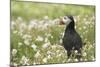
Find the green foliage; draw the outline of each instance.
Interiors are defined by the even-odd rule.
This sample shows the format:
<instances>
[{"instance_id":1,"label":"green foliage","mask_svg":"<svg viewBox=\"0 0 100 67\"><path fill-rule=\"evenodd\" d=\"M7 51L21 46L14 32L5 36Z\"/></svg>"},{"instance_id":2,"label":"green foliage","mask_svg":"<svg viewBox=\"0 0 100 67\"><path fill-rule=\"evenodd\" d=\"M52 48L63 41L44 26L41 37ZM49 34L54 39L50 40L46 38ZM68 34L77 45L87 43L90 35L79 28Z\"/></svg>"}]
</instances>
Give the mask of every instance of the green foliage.
<instances>
[{"instance_id":1,"label":"green foliage","mask_svg":"<svg viewBox=\"0 0 100 67\"><path fill-rule=\"evenodd\" d=\"M11 12L12 18L17 18L18 16L23 17L24 20L29 20L33 18L37 18L35 19L39 18L37 19L42 19L42 17L47 15L52 19L54 19L61 16L68 15L76 15L74 16L79 15L91 15L94 11L95 7L93 6L87 6L73 5L60 4L56 4L44 3L37 3L27 2L29 3L25 2L12 2L11 5Z\"/></svg>"}]
</instances>

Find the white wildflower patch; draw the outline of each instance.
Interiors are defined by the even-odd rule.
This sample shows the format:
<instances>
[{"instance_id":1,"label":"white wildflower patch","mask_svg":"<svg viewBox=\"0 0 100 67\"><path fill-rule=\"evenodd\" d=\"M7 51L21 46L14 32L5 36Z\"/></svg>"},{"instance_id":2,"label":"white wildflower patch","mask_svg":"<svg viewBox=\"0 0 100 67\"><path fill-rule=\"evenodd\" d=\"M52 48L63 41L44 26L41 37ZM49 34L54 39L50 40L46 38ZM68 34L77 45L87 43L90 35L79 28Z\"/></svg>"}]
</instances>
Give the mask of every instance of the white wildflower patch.
<instances>
[{"instance_id":1,"label":"white wildflower patch","mask_svg":"<svg viewBox=\"0 0 100 67\"><path fill-rule=\"evenodd\" d=\"M67 51L65 49L64 52L65 53L67 54Z\"/></svg>"},{"instance_id":2,"label":"white wildflower patch","mask_svg":"<svg viewBox=\"0 0 100 67\"><path fill-rule=\"evenodd\" d=\"M39 36L36 38L36 41L43 41L44 40L43 37Z\"/></svg>"},{"instance_id":3,"label":"white wildflower patch","mask_svg":"<svg viewBox=\"0 0 100 67\"><path fill-rule=\"evenodd\" d=\"M87 61L86 57L84 60L85 61Z\"/></svg>"},{"instance_id":4,"label":"white wildflower patch","mask_svg":"<svg viewBox=\"0 0 100 67\"><path fill-rule=\"evenodd\" d=\"M29 22L28 29L31 30L34 28L37 28L38 25L37 20L32 20Z\"/></svg>"},{"instance_id":5,"label":"white wildflower patch","mask_svg":"<svg viewBox=\"0 0 100 67\"><path fill-rule=\"evenodd\" d=\"M29 60L26 56L22 56L21 60L20 61L21 64L25 65L29 65Z\"/></svg>"},{"instance_id":6,"label":"white wildflower patch","mask_svg":"<svg viewBox=\"0 0 100 67\"><path fill-rule=\"evenodd\" d=\"M82 28L80 27L77 29L82 30Z\"/></svg>"},{"instance_id":7,"label":"white wildflower patch","mask_svg":"<svg viewBox=\"0 0 100 67\"><path fill-rule=\"evenodd\" d=\"M50 42L46 42L48 43L44 43L42 47L43 48L48 48L50 46Z\"/></svg>"},{"instance_id":8,"label":"white wildflower patch","mask_svg":"<svg viewBox=\"0 0 100 67\"><path fill-rule=\"evenodd\" d=\"M48 33L44 34L48 37L52 36L51 35L50 33L46 34Z\"/></svg>"},{"instance_id":9,"label":"white wildflower patch","mask_svg":"<svg viewBox=\"0 0 100 67\"><path fill-rule=\"evenodd\" d=\"M40 51L36 51L38 52L34 55L35 58L39 58L41 56Z\"/></svg>"},{"instance_id":10,"label":"white wildflower patch","mask_svg":"<svg viewBox=\"0 0 100 67\"><path fill-rule=\"evenodd\" d=\"M59 53L60 51L61 50L57 50L56 53Z\"/></svg>"},{"instance_id":11,"label":"white wildflower patch","mask_svg":"<svg viewBox=\"0 0 100 67\"><path fill-rule=\"evenodd\" d=\"M62 39L60 39L60 43L62 44Z\"/></svg>"},{"instance_id":12,"label":"white wildflower patch","mask_svg":"<svg viewBox=\"0 0 100 67\"><path fill-rule=\"evenodd\" d=\"M53 36L50 37L53 38Z\"/></svg>"},{"instance_id":13,"label":"white wildflower patch","mask_svg":"<svg viewBox=\"0 0 100 67\"><path fill-rule=\"evenodd\" d=\"M21 33L19 30L18 35L22 37L24 35L22 31Z\"/></svg>"},{"instance_id":14,"label":"white wildflower patch","mask_svg":"<svg viewBox=\"0 0 100 67\"><path fill-rule=\"evenodd\" d=\"M61 45L63 45L62 43L65 32L64 31L66 27L64 26L66 25L57 25L55 24L59 24L60 18L50 19L49 16L45 16L38 19L34 19L30 20L26 23L21 17L18 17L18 18L11 21L11 30L12 32L11 39L14 39L12 43L10 44L14 46L14 47L10 49L12 50L11 52L12 58L11 65L13 65L17 67L17 65L26 65L24 66L31 65L43 64L48 63L46 64L55 63L61 63L72 62L76 62L79 60L74 57L78 54L78 51L76 50L71 52L74 52L75 56L71 55L68 59L67 53L67 50ZM94 19L88 16L84 18L79 15L80 16L75 17L75 21L79 22L80 23L75 23L76 25L75 24L76 31L80 34L83 43L85 43L87 44L82 47L82 56L80 60L81 61L95 60L95 57L94 52L95 46L94 37L89 37L93 34L94 34L94 24L95 17ZM22 55L27 52L30 52L30 55ZM26 51L23 49L30 49ZM25 46L25 48L21 47L24 46ZM88 36L89 34L90 36ZM88 19L89 18L91 19ZM17 46L19 47L16 47ZM20 54L17 54L18 53Z\"/></svg>"},{"instance_id":15,"label":"white wildflower patch","mask_svg":"<svg viewBox=\"0 0 100 67\"><path fill-rule=\"evenodd\" d=\"M44 16L44 20L48 20L50 18L48 16Z\"/></svg>"},{"instance_id":16,"label":"white wildflower patch","mask_svg":"<svg viewBox=\"0 0 100 67\"><path fill-rule=\"evenodd\" d=\"M90 22L86 21L85 24L85 25L89 25Z\"/></svg>"},{"instance_id":17,"label":"white wildflower patch","mask_svg":"<svg viewBox=\"0 0 100 67\"><path fill-rule=\"evenodd\" d=\"M17 49L13 49L12 51L12 55L15 56L17 52Z\"/></svg>"},{"instance_id":18,"label":"white wildflower patch","mask_svg":"<svg viewBox=\"0 0 100 67\"><path fill-rule=\"evenodd\" d=\"M77 27L78 26L75 26L75 30Z\"/></svg>"},{"instance_id":19,"label":"white wildflower patch","mask_svg":"<svg viewBox=\"0 0 100 67\"><path fill-rule=\"evenodd\" d=\"M46 37L44 41L45 43L49 41L47 37Z\"/></svg>"},{"instance_id":20,"label":"white wildflower patch","mask_svg":"<svg viewBox=\"0 0 100 67\"><path fill-rule=\"evenodd\" d=\"M60 33L63 39L64 35L64 32Z\"/></svg>"},{"instance_id":21,"label":"white wildflower patch","mask_svg":"<svg viewBox=\"0 0 100 67\"><path fill-rule=\"evenodd\" d=\"M16 30L14 30L13 33L16 34L19 32Z\"/></svg>"},{"instance_id":22,"label":"white wildflower patch","mask_svg":"<svg viewBox=\"0 0 100 67\"><path fill-rule=\"evenodd\" d=\"M26 28L27 30L27 25L23 22L24 23L20 23L19 29L22 33Z\"/></svg>"},{"instance_id":23,"label":"white wildflower patch","mask_svg":"<svg viewBox=\"0 0 100 67\"><path fill-rule=\"evenodd\" d=\"M91 56L91 57L93 61L96 60L94 56Z\"/></svg>"},{"instance_id":24,"label":"white wildflower patch","mask_svg":"<svg viewBox=\"0 0 100 67\"><path fill-rule=\"evenodd\" d=\"M86 29L86 26L83 26L83 29Z\"/></svg>"},{"instance_id":25,"label":"white wildflower patch","mask_svg":"<svg viewBox=\"0 0 100 67\"><path fill-rule=\"evenodd\" d=\"M56 49L58 47L55 45L50 46L53 48L51 49Z\"/></svg>"},{"instance_id":26,"label":"white wildflower patch","mask_svg":"<svg viewBox=\"0 0 100 67\"><path fill-rule=\"evenodd\" d=\"M85 51L83 54L84 58L87 54Z\"/></svg>"},{"instance_id":27,"label":"white wildflower patch","mask_svg":"<svg viewBox=\"0 0 100 67\"><path fill-rule=\"evenodd\" d=\"M78 59L74 59L75 62L78 62Z\"/></svg>"},{"instance_id":28,"label":"white wildflower patch","mask_svg":"<svg viewBox=\"0 0 100 67\"><path fill-rule=\"evenodd\" d=\"M20 23L21 22L23 21L22 17L18 16L20 17L17 17L17 19Z\"/></svg>"},{"instance_id":29,"label":"white wildflower patch","mask_svg":"<svg viewBox=\"0 0 100 67\"><path fill-rule=\"evenodd\" d=\"M11 21L11 29L14 29L16 25L17 24L13 21Z\"/></svg>"},{"instance_id":30,"label":"white wildflower patch","mask_svg":"<svg viewBox=\"0 0 100 67\"><path fill-rule=\"evenodd\" d=\"M25 39L31 39L31 35L27 34L24 34L22 38Z\"/></svg>"},{"instance_id":31,"label":"white wildflower patch","mask_svg":"<svg viewBox=\"0 0 100 67\"><path fill-rule=\"evenodd\" d=\"M83 21L86 22L88 20L85 18L83 18Z\"/></svg>"},{"instance_id":32,"label":"white wildflower patch","mask_svg":"<svg viewBox=\"0 0 100 67\"><path fill-rule=\"evenodd\" d=\"M75 50L75 54L79 53L77 52L79 51Z\"/></svg>"},{"instance_id":33,"label":"white wildflower patch","mask_svg":"<svg viewBox=\"0 0 100 67\"><path fill-rule=\"evenodd\" d=\"M24 45L20 42L18 42L18 44L19 46Z\"/></svg>"},{"instance_id":34,"label":"white wildflower patch","mask_svg":"<svg viewBox=\"0 0 100 67\"><path fill-rule=\"evenodd\" d=\"M33 65L36 65L38 63L34 62L33 61Z\"/></svg>"},{"instance_id":35,"label":"white wildflower patch","mask_svg":"<svg viewBox=\"0 0 100 67\"><path fill-rule=\"evenodd\" d=\"M57 55L57 57L61 57L62 55L62 53L61 53Z\"/></svg>"},{"instance_id":36,"label":"white wildflower patch","mask_svg":"<svg viewBox=\"0 0 100 67\"><path fill-rule=\"evenodd\" d=\"M13 63L13 66L16 67L19 65L17 63Z\"/></svg>"},{"instance_id":37,"label":"white wildflower patch","mask_svg":"<svg viewBox=\"0 0 100 67\"><path fill-rule=\"evenodd\" d=\"M37 46L34 44L33 43L31 47L36 51L37 50Z\"/></svg>"},{"instance_id":38,"label":"white wildflower patch","mask_svg":"<svg viewBox=\"0 0 100 67\"><path fill-rule=\"evenodd\" d=\"M47 59L51 59L52 58L50 54L49 56L48 54Z\"/></svg>"},{"instance_id":39,"label":"white wildflower patch","mask_svg":"<svg viewBox=\"0 0 100 67\"><path fill-rule=\"evenodd\" d=\"M71 62L71 59L68 59L67 62Z\"/></svg>"},{"instance_id":40,"label":"white wildflower patch","mask_svg":"<svg viewBox=\"0 0 100 67\"><path fill-rule=\"evenodd\" d=\"M51 51L47 51L47 54L50 55L53 53Z\"/></svg>"},{"instance_id":41,"label":"white wildflower patch","mask_svg":"<svg viewBox=\"0 0 100 67\"><path fill-rule=\"evenodd\" d=\"M25 45L30 45L30 43L28 39L25 39L24 41Z\"/></svg>"},{"instance_id":42,"label":"white wildflower patch","mask_svg":"<svg viewBox=\"0 0 100 67\"><path fill-rule=\"evenodd\" d=\"M45 63L47 63L47 58L43 58L45 59L41 60Z\"/></svg>"}]
</instances>

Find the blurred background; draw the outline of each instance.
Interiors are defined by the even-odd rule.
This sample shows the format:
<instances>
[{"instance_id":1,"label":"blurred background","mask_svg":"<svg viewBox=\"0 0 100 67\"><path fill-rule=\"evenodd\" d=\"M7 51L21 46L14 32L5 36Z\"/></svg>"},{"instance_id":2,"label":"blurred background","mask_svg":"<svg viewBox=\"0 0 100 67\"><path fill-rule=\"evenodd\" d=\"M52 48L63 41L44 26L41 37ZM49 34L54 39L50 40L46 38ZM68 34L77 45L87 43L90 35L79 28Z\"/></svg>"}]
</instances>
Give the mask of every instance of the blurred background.
<instances>
[{"instance_id":1,"label":"blurred background","mask_svg":"<svg viewBox=\"0 0 100 67\"><path fill-rule=\"evenodd\" d=\"M20 16L25 20L29 20L33 18L43 19L42 18L42 17L48 15L50 19L54 19L60 16L71 15L83 15L81 16L85 15L89 15L90 16L94 14L94 11L95 7L93 6L84 6L76 5L72 5L68 4L70 5L59 4L55 4L41 3L40 3L24 2L26 1L22 2L12 2L11 4L12 8L11 6L11 12L12 16L10 17L14 18L18 18L16 17Z\"/></svg>"}]
</instances>

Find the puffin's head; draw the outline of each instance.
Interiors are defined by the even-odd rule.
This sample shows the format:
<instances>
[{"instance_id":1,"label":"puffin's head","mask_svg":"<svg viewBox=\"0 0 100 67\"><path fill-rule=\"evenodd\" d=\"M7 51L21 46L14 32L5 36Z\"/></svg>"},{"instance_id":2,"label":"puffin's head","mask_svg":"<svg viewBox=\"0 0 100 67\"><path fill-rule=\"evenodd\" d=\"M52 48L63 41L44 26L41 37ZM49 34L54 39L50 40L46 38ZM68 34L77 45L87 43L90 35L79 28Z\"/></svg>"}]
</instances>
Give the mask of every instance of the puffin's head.
<instances>
[{"instance_id":1,"label":"puffin's head","mask_svg":"<svg viewBox=\"0 0 100 67\"><path fill-rule=\"evenodd\" d=\"M74 21L73 16L65 16L61 18L60 19L60 25L65 25L63 24L67 25L73 21Z\"/></svg>"}]
</instances>

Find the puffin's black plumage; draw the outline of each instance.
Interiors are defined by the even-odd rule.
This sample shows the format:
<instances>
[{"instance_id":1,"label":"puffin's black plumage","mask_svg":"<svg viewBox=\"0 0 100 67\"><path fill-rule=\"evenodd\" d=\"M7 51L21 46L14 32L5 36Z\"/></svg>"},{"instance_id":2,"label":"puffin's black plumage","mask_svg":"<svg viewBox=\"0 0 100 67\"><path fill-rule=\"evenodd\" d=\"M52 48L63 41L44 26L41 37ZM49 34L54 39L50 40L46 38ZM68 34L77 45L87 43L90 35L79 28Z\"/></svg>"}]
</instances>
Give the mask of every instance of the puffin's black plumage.
<instances>
[{"instance_id":1,"label":"puffin's black plumage","mask_svg":"<svg viewBox=\"0 0 100 67\"><path fill-rule=\"evenodd\" d=\"M76 32L75 28L75 24L74 20L72 16L67 16L67 19L66 17L64 18L65 20L68 19L70 20L68 25L66 25L65 31L63 39L63 45L66 50L67 50L67 54L68 58L71 56L72 52L72 50L77 50L79 54L81 54L82 42L81 38L77 32ZM78 60L81 56L82 55L77 55Z\"/></svg>"}]
</instances>

